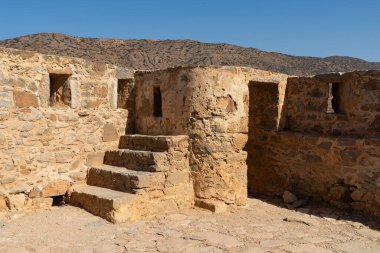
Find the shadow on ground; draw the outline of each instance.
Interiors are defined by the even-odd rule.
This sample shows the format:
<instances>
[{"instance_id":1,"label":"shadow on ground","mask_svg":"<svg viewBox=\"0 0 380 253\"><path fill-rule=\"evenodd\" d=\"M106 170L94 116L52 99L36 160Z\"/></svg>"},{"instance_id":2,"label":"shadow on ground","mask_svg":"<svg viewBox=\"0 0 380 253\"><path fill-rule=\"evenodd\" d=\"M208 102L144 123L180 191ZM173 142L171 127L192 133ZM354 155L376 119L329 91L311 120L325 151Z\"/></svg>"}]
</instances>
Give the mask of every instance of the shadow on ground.
<instances>
[{"instance_id":1,"label":"shadow on ground","mask_svg":"<svg viewBox=\"0 0 380 253\"><path fill-rule=\"evenodd\" d=\"M313 199L309 199L306 205L299 208L288 208L284 203L281 197L277 196L272 196L257 194L250 193L248 198L258 199L269 204L274 205L280 208L289 209L306 214L322 218L340 220L344 220L354 222L356 222L353 224L359 228L362 225L367 226L372 229L380 231L380 218L370 215L364 215L352 210L343 210L333 207L325 202L319 201Z\"/></svg>"}]
</instances>

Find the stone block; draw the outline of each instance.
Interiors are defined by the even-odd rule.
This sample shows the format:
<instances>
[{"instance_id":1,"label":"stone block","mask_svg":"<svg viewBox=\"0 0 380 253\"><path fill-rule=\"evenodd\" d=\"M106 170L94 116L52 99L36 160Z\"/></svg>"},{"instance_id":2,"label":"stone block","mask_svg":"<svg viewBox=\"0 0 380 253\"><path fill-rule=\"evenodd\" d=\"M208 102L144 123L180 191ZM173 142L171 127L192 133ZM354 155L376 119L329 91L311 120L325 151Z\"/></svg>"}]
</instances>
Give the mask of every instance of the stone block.
<instances>
[{"instance_id":1,"label":"stone block","mask_svg":"<svg viewBox=\"0 0 380 253\"><path fill-rule=\"evenodd\" d=\"M356 162L361 153L361 151L357 149L353 148L346 148L340 152L340 156L343 161L350 162Z\"/></svg>"},{"instance_id":2,"label":"stone block","mask_svg":"<svg viewBox=\"0 0 380 253\"><path fill-rule=\"evenodd\" d=\"M14 97L15 105L20 108L28 108L32 106L33 107L37 108L38 106L38 101L37 96L29 92L23 91L14 91L13 93Z\"/></svg>"},{"instance_id":3,"label":"stone block","mask_svg":"<svg viewBox=\"0 0 380 253\"><path fill-rule=\"evenodd\" d=\"M32 107L31 109L23 112L18 115L18 118L23 121L31 121L33 122L38 120L42 118L42 113L38 110Z\"/></svg>"},{"instance_id":4,"label":"stone block","mask_svg":"<svg viewBox=\"0 0 380 253\"><path fill-rule=\"evenodd\" d=\"M71 172L69 175L69 177L75 181L82 181L86 179L86 174L85 172L77 171L75 172Z\"/></svg>"},{"instance_id":5,"label":"stone block","mask_svg":"<svg viewBox=\"0 0 380 253\"><path fill-rule=\"evenodd\" d=\"M116 128L113 124L107 123L106 123L103 128L103 142L117 141L119 138L119 136Z\"/></svg>"},{"instance_id":6,"label":"stone block","mask_svg":"<svg viewBox=\"0 0 380 253\"><path fill-rule=\"evenodd\" d=\"M67 181L55 181L49 183L45 186L42 189L41 193L41 197L48 197L65 195L68 190L70 186L70 183Z\"/></svg>"},{"instance_id":7,"label":"stone block","mask_svg":"<svg viewBox=\"0 0 380 253\"><path fill-rule=\"evenodd\" d=\"M298 198L292 193L288 191L285 191L282 196L283 198L284 203L288 203L286 204L292 203L298 200Z\"/></svg>"},{"instance_id":8,"label":"stone block","mask_svg":"<svg viewBox=\"0 0 380 253\"><path fill-rule=\"evenodd\" d=\"M105 86L96 86L94 89L95 96L98 97L106 98L108 95L108 88Z\"/></svg>"},{"instance_id":9,"label":"stone block","mask_svg":"<svg viewBox=\"0 0 380 253\"><path fill-rule=\"evenodd\" d=\"M228 210L227 205L223 202L214 200L200 199L196 199L195 201L195 205L198 207L206 209L211 211L215 213L223 213L227 211Z\"/></svg>"},{"instance_id":10,"label":"stone block","mask_svg":"<svg viewBox=\"0 0 380 253\"><path fill-rule=\"evenodd\" d=\"M92 152L94 153L90 153L87 155L86 164L88 166L92 166L99 165L103 164L105 152Z\"/></svg>"},{"instance_id":11,"label":"stone block","mask_svg":"<svg viewBox=\"0 0 380 253\"><path fill-rule=\"evenodd\" d=\"M57 151L59 152L55 152L55 156L57 164L58 163L69 163L71 162L73 157L73 153L70 151Z\"/></svg>"},{"instance_id":12,"label":"stone block","mask_svg":"<svg viewBox=\"0 0 380 253\"><path fill-rule=\"evenodd\" d=\"M0 195L0 212L8 210L8 203L7 205L8 199L5 197L7 196Z\"/></svg>"},{"instance_id":13,"label":"stone block","mask_svg":"<svg viewBox=\"0 0 380 253\"><path fill-rule=\"evenodd\" d=\"M190 181L190 176L188 171L180 171L178 172L173 172L168 175L166 179L165 184L166 187L171 186L173 186L185 183L189 183Z\"/></svg>"},{"instance_id":14,"label":"stone block","mask_svg":"<svg viewBox=\"0 0 380 253\"><path fill-rule=\"evenodd\" d=\"M338 200L342 199L345 194L347 190L347 188L343 186L334 186L330 189L329 196L332 198L336 200Z\"/></svg>"},{"instance_id":15,"label":"stone block","mask_svg":"<svg viewBox=\"0 0 380 253\"><path fill-rule=\"evenodd\" d=\"M42 191L39 187L35 186L36 187L33 187L30 191L28 195L29 198L36 198L41 196L42 192Z\"/></svg>"},{"instance_id":16,"label":"stone block","mask_svg":"<svg viewBox=\"0 0 380 253\"><path fill-rule=\"evenodd\" d=\"M73 111L67 111L63 112L57 113L57 118L59 121L66 122L74 122L79 120L79 115Z\"/></svg>"},{"instance_id":17,"label":"stone block","mask_svg":"<svg viewBox=\"0 0 380 253\"><path fill-rule=\"evenodd\" d=\"M27 207L36 208L44 208L51 207L53 204L53 198L49 198L49 197L47 198L32 198L28 199L27 203Z\"/></svg>"},{"instance_id":18,"label":"stone block","mask_svg":"<svg viewBox=\"0 0 380 253\"><path fill-rule=\"evenodd\" d=\"M10 113L7 111L0 111L0 121L8 120L10 117Z\"/></svg>"},{"instance_id":19,"label":"stone block","mask_svg":"<svg viewBox=\"0 0 380 253\"><path fill-rule=\"evenodd\" d=\"M360 201L364 194L361 190L357 189L353 191L350 196L352 197L350 198L354 201Z\"/></svg>"},{"instance_id":20,"label":"stone block","mask_svg":"<svg viewBox=\"0 0 380 253\"><path fill-rule=\"evenodd\" d=\"M16 210L20 209L24 207L26 203L26 195L21 193L19 194L13 194L8 196L9 201L9 205L12 210Z\"/></svg>"},{"instance_id":21,"label":"stone block","mask_svg":"<svg viewBox=\"0 0 380 253\"><path fill-rule=\"evenodd\" d=\"M98 106L102 104L102 100L100 99L96 99L92 98L94 99L89 99L86 104L85 108L95 108L100 107Z\"/></svg>"},{"instance_id":22,"label":"stone block","mask_svg":"<svg viewBox=\"0 0 380 253\"><path fill-rule=\"evenodd\" d=\"M7 185L5 184L10 184L16 181L16 178L11 176L9 177L7 177L0 179L0 184Z\"/></svg>"}]
</instances>

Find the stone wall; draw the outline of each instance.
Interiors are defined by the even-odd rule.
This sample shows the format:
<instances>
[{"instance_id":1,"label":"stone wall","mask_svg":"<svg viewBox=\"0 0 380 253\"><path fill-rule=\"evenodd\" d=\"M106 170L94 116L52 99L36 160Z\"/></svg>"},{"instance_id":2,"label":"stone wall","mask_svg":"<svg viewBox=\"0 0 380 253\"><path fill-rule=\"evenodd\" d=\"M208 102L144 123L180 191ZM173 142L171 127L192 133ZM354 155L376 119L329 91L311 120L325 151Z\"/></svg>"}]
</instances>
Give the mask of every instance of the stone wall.
<instances>
[{"instance_id":1,"label":"stone wall","mask_svg":"<svg viewBox=\"0 0 380 253\"><path fill-rule=\"evenodd\" d=\"M41 200L40 197L50 197L64 194L71 183L84 180L89 165L103 162L103 152L108 149L117 148L119 136L125 133L128 115L134 108L117 109L117 87L118 79L133 79L133 71L110 65L92 63L82 59L52 56L23 51L0 48L0 196L0 203L6 201L9 207L16 208L48 202L52 199ZM51 104L50 78L51 74L66 76L66 84L71 95L69 105L63 104L59 105Z\"/></svg>"},{"instance_id":2,"label":"stone wall","mask_svg":"<svg viewBox=\"0 0 380 253\"><path fill-rule=\"evenodd\" d=\"M248 84L250 80L275 82L284 79L285 75L247 68L229 67L192 67L181 67L172 69L152 72L140 72L136 74L136 121L138 134L185 134L190 136L190 161L195 193L197 198L197 204L214 210L226 204L233 205L245 205L247 196L247 176L246 153L243 149L247 141L248 125ZM160 87L162 95L162 117L153 117L154 97L154 87Z\"/></svg>"},{"instance_id":3,"label":"stone wall","mask_svg":"<svg viewBox=\"0 0 380 253\"><path fill-rule=\"evenodd\" d=\"M249 191L256 193L273 194L281 194L287 190L326 201L340 208L359 210L363 212L380 216L380 166L380 141L379 137L380 117L380 73L375 71L349 73L341 75L337 74L324 75L307 78L289 78L284 92L284 84L280 85L273 83L251 83L250 90L250 126L248 148L248 182ZM332 95L328 93L329 83L338 83L343 87L340 101L342 108L338 113L327 112L328 102Z\"/></svg>"},{"instance_id":4,"label":"stone wall","mask_svg":"<svg viewBox=\"0 0 380 253\"><path fill-rule=\"evenodd\" d=\"M286 95L286 126L288 130L299 132L306 132L338 136L342 135L362 137L375 135L379 136L380 108L380 86L379 88L380 77L378 71L360 71L343 74L329 74L312 77L290 78L288 80ZM326 113L328 109L329 93L329 83L335 84L340 86L337 94L340 113Z\"/></svg>"}]
</instances>

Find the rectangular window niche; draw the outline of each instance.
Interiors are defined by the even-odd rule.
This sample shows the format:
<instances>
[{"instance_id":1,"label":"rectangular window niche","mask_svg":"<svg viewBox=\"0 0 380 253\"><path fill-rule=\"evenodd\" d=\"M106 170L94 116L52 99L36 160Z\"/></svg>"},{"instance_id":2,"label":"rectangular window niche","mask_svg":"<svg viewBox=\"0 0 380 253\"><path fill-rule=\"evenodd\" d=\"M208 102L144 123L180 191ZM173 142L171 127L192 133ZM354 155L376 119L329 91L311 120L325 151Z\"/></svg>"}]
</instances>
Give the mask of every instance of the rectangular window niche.
<instances>
[{"instance_id":1,"label":"rectangular window niche","mask_svg":"<svg viewBox=\"0 0 380 253\"><path fill-rule=\"evenodd\" d=\"M68 80L71 75L69 74L49 74L50 86L50 96L49 103L51 107L71 106L71 99L72 101L71 93L71 89L70 84Z\"/></svg>"}]
</instances>

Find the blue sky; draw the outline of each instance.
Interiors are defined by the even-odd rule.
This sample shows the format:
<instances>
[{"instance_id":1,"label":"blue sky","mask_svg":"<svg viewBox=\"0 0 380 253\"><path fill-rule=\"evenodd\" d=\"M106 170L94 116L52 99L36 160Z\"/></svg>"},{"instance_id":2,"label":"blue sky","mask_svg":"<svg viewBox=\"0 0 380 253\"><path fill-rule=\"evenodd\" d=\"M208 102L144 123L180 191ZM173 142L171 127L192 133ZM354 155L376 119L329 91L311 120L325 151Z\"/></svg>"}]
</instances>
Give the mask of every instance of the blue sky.
<instances>
[{"instance_id":1,"label":"blue sky","mask_svg":"<svg viewBox=\"0 0 380 253\"><path fill-rule=\"evenodd\" d=\"M333 55L345 55L362 58L371 61L380 61L380 0L218 0L76 0L0 0L0 39L11 38L32 33L49 32L66 33L74 36L112 38L181 39L190 39L205 42L220 42L295 55L303 55L323 57Z\"/></svg>"}]
</instances>

